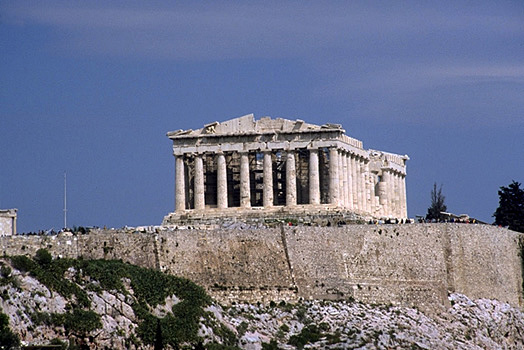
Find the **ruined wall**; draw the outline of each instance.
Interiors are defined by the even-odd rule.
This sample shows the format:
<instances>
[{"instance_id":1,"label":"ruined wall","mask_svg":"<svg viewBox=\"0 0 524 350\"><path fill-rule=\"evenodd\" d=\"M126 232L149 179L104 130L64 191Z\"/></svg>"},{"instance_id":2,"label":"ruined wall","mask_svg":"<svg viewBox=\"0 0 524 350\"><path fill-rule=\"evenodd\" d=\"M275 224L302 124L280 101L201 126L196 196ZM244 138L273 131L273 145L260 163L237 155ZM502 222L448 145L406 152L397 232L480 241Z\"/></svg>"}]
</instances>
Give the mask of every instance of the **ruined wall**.
<instances>
[{"instance_id":1,"label":"ruined wall","mask_svg":"<svg viewBox=\"0 0 524 350\"><path fill-rule=\"evenodd\" d=\"M101 232L84 235L77 235L63 234L52 236L22 236L0 237L0 241L3 255L28 255L33 256L38 249L43 248L48 249L54 257L73 258L81 257L91 259L118 259L138 265L146 267L155 268L159 266L158 261L158 254L156 254L156 237L152 235L140 234L133 234L118 232Z\"/></svg>"},{"instance_id":2,"label":"ruined wall","mask_svg":"<svg viewBox=\"0 0 524 350\"><path fill-rule=\"evenodd\" d=\"M415 305L424 308L446 304L448 291L461 292L473 298L493 298L523 307L522 281L521 234L492 226L457 224L409 224L405 225L350 225L339 227L290 226L248 230L175 230L152 234L113 232L92 233L87 235L42 237L35 236L1 237L4 254L33 254L40 247L48 248L54 256L119 259L143 266L156 268L188 278L206 287L211 294L222 302L239 301L295 300L300 298L346 299L350 297L364 302Z\"/></svg>"}]
</instances>

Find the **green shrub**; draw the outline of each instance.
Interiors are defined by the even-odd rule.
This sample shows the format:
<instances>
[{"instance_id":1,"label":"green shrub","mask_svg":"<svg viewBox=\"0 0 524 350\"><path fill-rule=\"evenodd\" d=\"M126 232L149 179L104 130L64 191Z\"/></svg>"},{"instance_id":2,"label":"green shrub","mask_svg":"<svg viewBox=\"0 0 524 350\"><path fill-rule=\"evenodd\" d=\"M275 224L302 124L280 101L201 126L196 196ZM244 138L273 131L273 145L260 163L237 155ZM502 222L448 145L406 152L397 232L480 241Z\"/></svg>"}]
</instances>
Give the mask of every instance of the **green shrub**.
<instances>
[{"instance_id":1,"label":"green shrub","mask_svg":"<svg viewBox=\"0 0 524 350\"><path fill-rule=\"evenodd\" d=\"M248 323L244 321L242 321L237 327L237 332L239 337L242 337L246 332L248 328Z\"/></svg>"},{"instance_id":2,"label":"green shrub","mask_svg":"<svg viewBox=\"0 0 524 350\"><path fill-rule=\"evenodd\" d=\"M42 248L37 250L35 255L34 260L35 261L42 266L48 266L51 262L53 260L51 254L45 249Z\"/></svg>"},{"instance_id":3,"label":"green shrub","mask_svg":"<svg viewBox=\"0 0 524 350\"><path fill-rule=\"evenodd\" d=\"M301 332L297 335L291 336L288 342L288 344L295 346L301 350L305 345L309 343L313 343L319 340L322 336L321 332L316 325L310 325L303 328Z\"/></svg>"},{"instance_id":4,"label":"green shrub","mask_svg":"<svg viewBox=\"0 0 524 350\"><path fill-rule=\"evenodd\" d=\"M87 311L79 309L74 309L72 313L66 313L64 318L64 322L63 324L66 331L71 331L75 333L85 334L100 328L102 327L101 319L99 315L93 311Z\"/></svg>"},{"instance_id":5,"label":"green shrub","mask_svg":"<svg viewBox=\"0 0 524 350\"><path fill-rule=\"evenodd\" d=\"M2 264L0 267L0 276L5 279L8 279L10 277L12 270L10 267Z\"/></svg>"},{"instance_id":6,"label":"green shrub","mask_svg":"<svg viewBox=\"0 0 524 350\"><path fill-rule=\"evenodd\" d=\"M279 329L286 333L289 332L290 329L288 325L286 324L282 324Z\"/></svg>"},{"instance_id":7,"label":"green shrub","mask_svg":"<svg viewBox=\"0 0 524 350\"><path fill-rule=\"evenodd\" d=\"M262 343L262 350L277 350L279 349L277 341L274 339L273 339L268 343Z\"/></svg>"},{"instance_id":8,"label":"green shrub","mask_svg":"<svg viewBox=\"0 0 524 350\"><path fill-rule=\"evenodd\" d=\"M5 314L0 312L0 345L5 346L5 348L10 349L18 348L20 341L17 335L12 332L9 327L9 317Z\"/></svg>"},{"instance_id":9,"label":"green shrub","mask_svg":"<svg viewBox=\"0 0 524 350\"><path fill-rule=\"evenodd\" d=\"M35 262L31 259L26 256L20 255L16 256L11 257L11 262L14 268L23 272L30 272L34 271L37 266Z\"/></svg>"}]
</instances>

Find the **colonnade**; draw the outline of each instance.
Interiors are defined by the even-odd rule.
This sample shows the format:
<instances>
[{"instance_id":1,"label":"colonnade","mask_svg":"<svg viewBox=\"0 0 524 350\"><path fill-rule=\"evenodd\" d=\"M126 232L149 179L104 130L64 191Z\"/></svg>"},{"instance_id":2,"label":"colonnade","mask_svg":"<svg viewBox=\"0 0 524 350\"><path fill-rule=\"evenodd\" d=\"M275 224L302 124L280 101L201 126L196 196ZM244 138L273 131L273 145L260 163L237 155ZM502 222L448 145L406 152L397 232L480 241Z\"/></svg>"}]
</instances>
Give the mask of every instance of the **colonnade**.
<instances>
[{"instance_id":1,"label":"colonnade","mask_svg":"<svg viewBox=\"0 0 524 350\"><path fill-rule=\"evenodd\" d=\"M280 150L217 152L211 154L216 172L208 173L204 168L205 153L176 154L175 212L181 213L191 208L198 211L202 211L215 207L222 210L226 210L231 207L250 208L253 202L253 163L253 159L261 161L261 173L262 181L258 180L262 188L261 199L255 205L269 208L274 206L283 205L291 207L298 205L328 205L375 217L407 218L405 174L400 167L377 167L369 157L337 147L323 148ZM236 183L239 188L239 206L233 205L228 192L231 168L239 165L239 178ZM207 176L216 176L216 201L211 206L206 201L210 194L214 199L215 194L206 193L215 189L206 187ZM298 152L307 153L307 177L300 177L297 172L297 161L301 167L304 161L298 157ZM297 180L302 184L307 182L306 193L299 197L308 199L306 203L297 201ZM286 173L281 182L275 175L277 165ZM228 163L226 158L231 159L231 153L237 153L235 159L239 159L239 164ZM286 193L281 202L274 197L279 189ZM192 200L188 200L188 187L192 183ZM192 181L188 181L188 173L192 173ZM279 163L274 162L278 152Z\"/></svg>"}]
</instances>

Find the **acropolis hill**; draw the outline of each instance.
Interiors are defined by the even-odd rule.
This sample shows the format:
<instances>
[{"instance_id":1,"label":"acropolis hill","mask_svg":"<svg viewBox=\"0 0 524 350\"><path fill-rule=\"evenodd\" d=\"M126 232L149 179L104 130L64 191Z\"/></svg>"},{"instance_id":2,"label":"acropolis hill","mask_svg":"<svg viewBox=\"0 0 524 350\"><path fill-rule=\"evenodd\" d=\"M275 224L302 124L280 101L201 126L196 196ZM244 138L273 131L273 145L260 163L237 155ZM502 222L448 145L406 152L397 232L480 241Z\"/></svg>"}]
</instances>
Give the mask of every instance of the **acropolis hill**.
<instances>
[{"instance_id":1,"label":"acropolis hill","mask_svg":"<svg viewBox=\"0 0 524 350\"><path fill-rule=\"evenodd\" d=\"M447 305L449 292L463 293L472 298L493 298L523 308L523 234L488 225L450 223L428 224L407 224L406 189L405 185L407 157L363 148L362 142L345 135L341 126L336 124L314 125L297 120L262 118L258 120L249 115L224 122L205 125L203 129L169 132L176 161L175 211L164 218L162 225L146 232L139 230L97 230L85 235L62 234L57 236L2 236L3 255L33 254L40 248L47 248L54 256L116 259L186 277L203 286L221 302L315 299L352 299L373 303L390 303L432 309ZM361 224L367 220L381 218L398 219L402 224Z\"/></svg>"}]
</instances>

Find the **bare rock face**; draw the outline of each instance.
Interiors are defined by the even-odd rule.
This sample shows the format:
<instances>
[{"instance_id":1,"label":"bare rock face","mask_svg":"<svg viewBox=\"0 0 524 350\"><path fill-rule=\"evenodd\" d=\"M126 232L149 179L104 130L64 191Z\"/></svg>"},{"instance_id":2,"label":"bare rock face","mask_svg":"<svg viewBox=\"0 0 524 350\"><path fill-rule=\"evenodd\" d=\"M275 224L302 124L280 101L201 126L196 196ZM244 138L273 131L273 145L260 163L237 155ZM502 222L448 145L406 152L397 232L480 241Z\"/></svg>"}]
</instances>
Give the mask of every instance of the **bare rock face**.
<instances>
[{"instance_id":1,"label":"bare rock face","mask_svg":"<svg viewBox=\"0 0 524 350\"><path fill-rule=\"evenodd\" d=\"M293 305L283 303L273 307L256 306L248 304L235 305L223 313L225 322L240 331L240 347L244 349L262 349L262 343L269 343L281 349L292 349L304 347L311 349L405 349L524 349L524 314L506 303L486 299L472 300L461 294L451 294L449 298L452 304L451 308L438 314L429 315L412 308L347 302L308 301Z\"/></svg>"},{"instance_id":2,"label":"bare rock face","mask_svg":"<svg viewBox=\"0 0 524 350\"><path fill-rule=\"evenodd\" d=\"M487 299L472 300L461 294L449 294L450 308L434 313L425 313L413 308L388 305L367 304L353 301L302 301L297 303L235 304L230 307L223 307L215 303L208 305L200 317L198 325L198 339L207 347L212 342L248 350L271 349L294 349L298 348L321 349L406 349L524 349L524 313L506 303ZM51 340L56 339L66 342L73 336L91 349L153 349L153 343L140 340L139 332L141 321L136 315L137 291L133 291L131 280L122 279L125 290L104 290L92 279L87 285L77 284L85 290L89 300L89 310L99 315L100 325L82 335L67 333L65 326L53 325L49 315L65 315L76 301L74 296L66 297L46 286L28 273L13 269L8 276L0 276L0 311L9 316L10 329L20 337L24 345L36 345L49 344ZM185 300L179 295L172 294L154 307L149 306L149 313L157 320L167 319L173 315L173 310ZM80 272L70 269L63 275L71 281L79 280ZM181 344L189 348L196 346L196 342ZM9 264L9 260L0 260L4 267Z\"/></svg>"}]
</instances>

